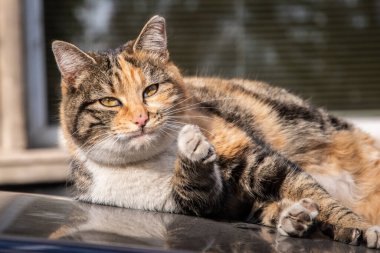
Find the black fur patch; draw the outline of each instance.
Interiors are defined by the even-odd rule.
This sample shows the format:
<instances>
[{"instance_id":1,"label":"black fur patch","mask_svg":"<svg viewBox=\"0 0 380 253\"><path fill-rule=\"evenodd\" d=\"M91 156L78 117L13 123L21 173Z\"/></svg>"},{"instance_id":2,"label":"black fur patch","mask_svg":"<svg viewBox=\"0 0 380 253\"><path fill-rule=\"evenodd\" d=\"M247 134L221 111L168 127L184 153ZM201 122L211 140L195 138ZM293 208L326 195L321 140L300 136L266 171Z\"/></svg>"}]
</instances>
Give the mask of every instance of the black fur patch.
<instances>
[{"instance_id":1,"label":"black fur patch","mask_svg":"<svg viewBox=\"0 0 380 253\"><path fill-rule=\"evenodd\" d=\"M338 118L332 115L329 115L328 119L331 125L337 130L347 130L351 129L351 126L346 122L345 122Z\"/></svg>"}]
</instances>

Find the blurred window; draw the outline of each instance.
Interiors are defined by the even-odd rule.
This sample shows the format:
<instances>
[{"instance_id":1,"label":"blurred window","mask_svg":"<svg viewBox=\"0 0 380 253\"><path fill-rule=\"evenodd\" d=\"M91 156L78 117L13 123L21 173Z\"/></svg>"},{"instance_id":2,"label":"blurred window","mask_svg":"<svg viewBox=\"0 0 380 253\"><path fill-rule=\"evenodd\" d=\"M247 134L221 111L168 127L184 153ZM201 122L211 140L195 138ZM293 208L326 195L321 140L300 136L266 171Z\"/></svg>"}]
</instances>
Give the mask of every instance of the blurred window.
<instances>
[{"instance_id":1,"label":"blurred window","mask_svg":"<svg viewBox=\"0 0 380 253\"><path fill-rule=\"evenodd\" d=\"M36 79L41 82L30 85L43 86L47 99L45 106L46 125L56 125L59 99L59 74L50 47L52 41L56 39L68 41L85 50L99 50L116 47L136 37L144 24L152 15L159 14L166 18L167 24L169 49L172 59L183 71L184 75L202 75L226 77L237 77L261 80L286 88L319 105L346 115L379 115L380 110L380 0L296 1L264 0L247 1L211 0L206 1L196 0L136 0L132 1L112 0L64 0L48 1L32 0L40 3L39 10L43 25L40 38L43 42L43 47L33 51L41 54L40 71L33 72L44 76Z\"/></svg>"}]
</instances>

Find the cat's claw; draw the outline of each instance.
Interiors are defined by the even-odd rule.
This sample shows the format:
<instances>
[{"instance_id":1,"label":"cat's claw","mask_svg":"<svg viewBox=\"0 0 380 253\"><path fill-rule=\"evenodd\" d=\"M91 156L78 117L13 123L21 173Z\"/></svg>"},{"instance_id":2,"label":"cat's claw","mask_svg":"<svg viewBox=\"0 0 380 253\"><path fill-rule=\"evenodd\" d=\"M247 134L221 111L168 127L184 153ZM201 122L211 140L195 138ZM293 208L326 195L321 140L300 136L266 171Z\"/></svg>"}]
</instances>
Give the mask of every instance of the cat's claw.
<instances>
[{"instance_id":1,"label":"cat's claw","mask_svg":"<svg viewBox=\"0 0 380 253\"><path fill-rule=\"evenodd\" d=\"M200 161L206 163L212 162L216 160L216 155L214 149L212 145L206 138L200 130L198 126L194 125L185 125L181 130L178 137L178 147L181 154L190 160L194 162Z\"/></svg>"},{"instance_id":2,"label":"cat's claw","mask_svg":"<svg viewBox=\"0 0 380 253\"><path fill-rule=\"evenodd\" d=\"M319 213L318 206L312 199L304 198L285 209L281 212L277 227L278 230L281 235L287 236L302 237L306 235L306 234L314 224L314 220Z\"/></svg>"},{"instance_id":3,"label":"cat's claw","mask_svg":"<svg viewBox=\"0 0 380 253\"><path fill-rule=\"evenodd\" d=\"M380 226L373 226L369 228L368 228L366 232L365 233L365 239L367 243L367 247L369 248L373 248L380 249Z\"/></svg>"}]
</instances>

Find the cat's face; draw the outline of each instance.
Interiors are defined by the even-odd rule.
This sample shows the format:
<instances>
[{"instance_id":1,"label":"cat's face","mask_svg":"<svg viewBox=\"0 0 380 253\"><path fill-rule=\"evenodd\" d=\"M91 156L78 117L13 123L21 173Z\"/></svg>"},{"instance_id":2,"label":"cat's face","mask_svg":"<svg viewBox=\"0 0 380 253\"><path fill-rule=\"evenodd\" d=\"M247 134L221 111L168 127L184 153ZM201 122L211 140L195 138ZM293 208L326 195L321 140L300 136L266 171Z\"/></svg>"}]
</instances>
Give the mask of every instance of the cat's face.
<instances>
[{"instance_id":1,"label":"cat's face","mask_svg":"<svg viewBox=\"0 0 380 253\"><path fill-rule=\"evenodd\" d=\"M163 18L156 16L148 22L137 39L114 51L86 54L71 44L59 41L53 42L53 49L62 77L62 88L61 121L66 140L73 146L74 152L100 163L115 165L121 165L150 157L167 148L174 140L179 127L173 120L181 114L175 106L186 97L181 76L178 70L168 59L166 44L165 22Z\"/></svg>"}]
</instances>

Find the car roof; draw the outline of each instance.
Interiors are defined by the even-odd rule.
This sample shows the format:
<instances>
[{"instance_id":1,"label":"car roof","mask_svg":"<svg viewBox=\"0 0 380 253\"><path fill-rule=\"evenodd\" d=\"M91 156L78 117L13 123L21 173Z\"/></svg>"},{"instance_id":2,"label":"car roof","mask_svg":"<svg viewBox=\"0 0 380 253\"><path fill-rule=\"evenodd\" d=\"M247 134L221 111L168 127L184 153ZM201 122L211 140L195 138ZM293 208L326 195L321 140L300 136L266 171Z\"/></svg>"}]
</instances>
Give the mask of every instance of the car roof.
<instances>
[{"instance_id":1,"label":"car roof","mask_svg":"<svg viewBox=\"0 0 380 253\"><path fill-rule=\"evenodd\" d=\"M7 192L0 192L0 248L16 252L27 249L36 249L40 252L198 252L327 252L367 252L363 246L357 247L335 242L317 232L310 238L296 238L284 237L277 234L275 229L246 223L224 222L190 216L113 207L92 204L76 201L69 198L30 194Z\"/></svg>"}]
</instances>

